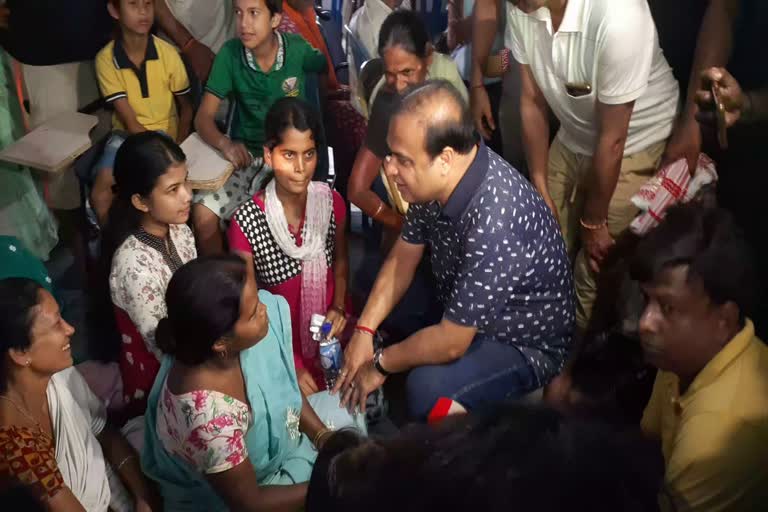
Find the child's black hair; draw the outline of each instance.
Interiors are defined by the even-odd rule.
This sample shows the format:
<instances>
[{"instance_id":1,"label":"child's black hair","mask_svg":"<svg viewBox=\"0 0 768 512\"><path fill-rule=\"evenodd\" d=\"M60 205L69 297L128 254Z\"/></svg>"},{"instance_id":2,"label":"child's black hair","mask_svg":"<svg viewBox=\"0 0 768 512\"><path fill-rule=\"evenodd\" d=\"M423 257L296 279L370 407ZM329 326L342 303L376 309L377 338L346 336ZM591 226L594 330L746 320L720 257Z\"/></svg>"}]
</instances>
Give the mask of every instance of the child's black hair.
<instances>
[{"instance_id":1,"label":"child's black hair","mask_svg":"<svg viewBox=\"0 0 768 512\"><path fill-rule=\"evenodd\" d=\"M282 13L282 0L264 0L265 3L271 15L272 16Z\"/></svg>"},{"instance_id":2,"label":"child's black hair","mask_svg":"<svg viewBox=\"0 0 768 512\"><path fill-rule=\"evenodd\" d=\"M149 197L157 182L171 167L186 162L186 157L180 146L168 136L162 133L153 131L147 131L128 136L117 152L114 164L114 200L110 208L108 220L103 233L103 242L105 250L102 256L111 264L113 254L126 238L139 228L142 215L132 204L132 197L137 194L142 197Z\"/></svg>"},{"instance_id":3,"label":"child's black hair","mask_svg":"<svg viewBox=\"0 0 768 512\"><path fill-rule=\"evenodd\" d=\"M150 196L158 181L171 167L186 162L186 157L182 149L170 137L159 132L147 131L128 136L117 152L114 165L115 196L109 211L107 223L102 231L101 250L91 295L91 316L94 330L100 334L91 338L100 341L88 347L95 359L106 361L114 360L120 352L121 342L114 320L109 283L112 259L119 246L140 227L143 214L132 205L132 198L135 194L145 198Z\"/></svg>"},{"instance_id":4,"label":"child's black hair","mask_svg":"<svg viewBox=\"0 0 768 512\"><path fill-rule=\"evenodd\" d=\"M282 14L282 0L263 0L266 6L270 13L270 16L273 16L277 14ZM235 0L232 0L234 4Z\"/></svg>"},{"instance_id":5,"label":"child's black hair","mask_svg":"<svg viewBox=\"0 0 768 512\"><path fill-rule=\"evenodd\" d=\"M313 107L303 100L291 97L284 97L274 103L267 114L265 122L265 146L271 150L282 143L282 137L286 130L293 128L300 132L310 131L317 148L321 145L321 124L319 116Z\"/></svg>"}]
</instances>

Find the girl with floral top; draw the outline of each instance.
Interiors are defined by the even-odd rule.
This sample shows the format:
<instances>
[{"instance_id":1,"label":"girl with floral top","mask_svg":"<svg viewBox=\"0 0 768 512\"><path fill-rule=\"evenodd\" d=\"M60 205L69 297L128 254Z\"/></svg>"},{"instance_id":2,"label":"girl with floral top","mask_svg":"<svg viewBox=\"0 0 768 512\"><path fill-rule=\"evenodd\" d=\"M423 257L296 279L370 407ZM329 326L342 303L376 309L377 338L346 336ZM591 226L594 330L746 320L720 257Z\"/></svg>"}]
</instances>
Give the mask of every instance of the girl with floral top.
<instances>
[{"instance_id":1,"label":"girl with floral top","mask_svg":"<svg viewBox=\"0 0 768 512\"><path fill-rule=\"evenodd\" d=\"M114 170L116 197L111 209L104 239L106 245L105 256L110 263L109 286L117 324L122 340L119 363L122 376L124 398L127 416L143 414L147 395L154 381L159 365L160 353L155 344L155 331L158 321L167 314L164 299L165 289L173 274L183 263L196 258L195 240L190 229L186 224L189 216L192 196L186 183L187 171L184 152L168 136L155 132L145 132L128 137L117 153Z\"/></svg>"},{"instance_id":2,"label":"girl with floral top","mask_svg":"<svg viewBox=\"0 0 768 512\"><path fill-rule=\"evenodd\" d=\"M352 417L339 404L339 397L325 392L306 397L300 392L293 363L290 320L286 300L257 288L252 266L234 255L199 258L181 267L172 278L166 293L168 317L159 322L156 339L165 356L149 398L145 421L145 442L142 457L143 472L159 484L168 511L214 511L297 510L303 505L308 481L317 454L315 450L325 443L333 429L355 425L365 432L362 416Z\"/></svg>"},{"instance_id":3,"label":"girl with floral top","mask_svg":"<svg viewBox=\"0 0 768 512\"><path fill-rule=\"evenodd\" d=\"M283 296L288 302L292 320L295 363L301 389L308 395L325 388L318 360L317 343L310 338L309 325L312 314L324 314L333 325L331 335L338 336L346 326L348 266L345 204L340 195L324 183L312 181L317 164L317 145L320 123L317 115L308 104L297 98L282 98L274 103L266 117L264 159L274 171L274 178L249 201L242 205L233 216L229 231L230 249L254 263L258 282L269 292Z\"/></svg>"}]
</instances>

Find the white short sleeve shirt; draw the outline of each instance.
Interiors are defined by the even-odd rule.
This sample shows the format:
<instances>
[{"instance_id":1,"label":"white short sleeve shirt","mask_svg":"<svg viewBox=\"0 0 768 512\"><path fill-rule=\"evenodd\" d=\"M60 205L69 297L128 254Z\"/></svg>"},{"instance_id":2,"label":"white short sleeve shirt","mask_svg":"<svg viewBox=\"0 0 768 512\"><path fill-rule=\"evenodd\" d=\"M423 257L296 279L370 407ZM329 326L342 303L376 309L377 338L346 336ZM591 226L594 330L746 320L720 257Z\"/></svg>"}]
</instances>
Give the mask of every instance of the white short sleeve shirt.
<instances>
[{"instance_id":1,"label":"white short sleeve shirt","mask_svg":"<svg viewBox=\"0 0 768 512\"><path fill-rule=\"evenodd\" d=\"M236 22L232 0L165 0L168 7L173 15L190 33L196 39L216 53L220 50L224 43L236 35Z\"/></svg>"},{"instance_id":2,"label":"white short sleeve shirt","mask_svg":"<svg viewBox=\"0 0 768 512\"><path fill-rule=\"evenodd\" d=\"M569 0L562 23L557 32L553 33L550 11L545 7L527 15L512 5L507 11L508 19L505 42L517 61L529 66L536 82L561 125L558 138L571 151L585 155L593 155L597 136L596 106L598 101L604 104L621 104L635 101L625 148L625 156L636 153L668 138L678 109L679 87L659 45L658 35L646 0ZM569 93L567 85L590 86L590 92L576 96Z\"/></svg>"}]
</instances>

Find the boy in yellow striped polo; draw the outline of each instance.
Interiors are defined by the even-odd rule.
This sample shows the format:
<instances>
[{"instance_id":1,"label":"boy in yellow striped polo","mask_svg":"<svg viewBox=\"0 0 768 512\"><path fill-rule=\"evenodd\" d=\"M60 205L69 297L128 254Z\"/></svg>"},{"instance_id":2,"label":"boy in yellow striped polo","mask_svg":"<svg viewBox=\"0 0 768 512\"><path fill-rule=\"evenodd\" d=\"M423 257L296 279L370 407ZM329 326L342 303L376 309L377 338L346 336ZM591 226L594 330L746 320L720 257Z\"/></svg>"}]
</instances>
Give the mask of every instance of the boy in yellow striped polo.
<instances>
[{"instance_id":1,"label":"boy in yellow striped polo","mask_svg":"<svg viewBox=\"0 0 768 512\"><path fill-rule=\"evenodd\" d=\"M117 150L123 142L125 135L149 130L162 131L178 142L182 141L189 135L193 112L189 97L190 87L186 70L180 56L175 48L150 33L154 18L154 0L110 0L107 6L112 17L117 20L120 28L120 35L104 47L97 56L95 64L100 88L104 99L114 107L113 127L115 131L108 142L103 155L97 167L97 174L91 195L91 203L101 224L106 221L107 213L112 201L112 168Z\"/></svg>"}]
</instances>

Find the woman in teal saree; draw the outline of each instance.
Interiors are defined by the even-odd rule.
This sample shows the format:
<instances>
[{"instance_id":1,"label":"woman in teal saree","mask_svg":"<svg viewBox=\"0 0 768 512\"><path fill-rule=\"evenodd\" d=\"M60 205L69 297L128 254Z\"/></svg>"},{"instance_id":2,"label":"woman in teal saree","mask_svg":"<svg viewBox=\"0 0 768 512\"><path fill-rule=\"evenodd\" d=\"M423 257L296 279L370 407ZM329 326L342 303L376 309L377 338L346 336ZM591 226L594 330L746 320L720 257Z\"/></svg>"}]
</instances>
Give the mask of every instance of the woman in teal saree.
<instances>
[{"instance_id":1,"label":"woman in teal saree","mask_svg":"<svg viewBox=\"0 0 768 512\"><path fill-rule=\"evenodd\" d=\"M303 504L309 479L317 452L335 428L354 426L365 432L364 418L351 416L339 407L338 396L321 393L305 398L299 390L293 362L290 313L284 299L256 289L252 267L232 255L192 260L175 273L166 292L168 315L158 326L157 341L165 356L148 401L142 465L145 474L159 483L166 509L175 511L260 510L298 510Z\"/></svg>"}]
</instances>

